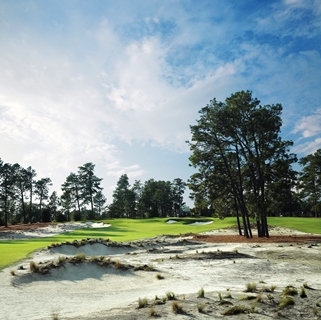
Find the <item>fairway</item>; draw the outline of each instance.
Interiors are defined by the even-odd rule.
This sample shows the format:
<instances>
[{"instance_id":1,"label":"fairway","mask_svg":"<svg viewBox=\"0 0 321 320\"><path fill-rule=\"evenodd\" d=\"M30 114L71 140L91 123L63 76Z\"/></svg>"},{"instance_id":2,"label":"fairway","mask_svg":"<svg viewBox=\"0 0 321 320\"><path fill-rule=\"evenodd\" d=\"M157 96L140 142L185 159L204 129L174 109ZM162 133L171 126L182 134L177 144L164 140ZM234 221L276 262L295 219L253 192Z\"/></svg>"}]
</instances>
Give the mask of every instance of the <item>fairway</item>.
<instances>
[{"instance_id":1,"label":"fairway","mask_svg":"<svg viewBox=\"0 0 321 320\"><path fill-rule=\"evenodd\" d=\"M47 238L38 238L27 240L20 240L0 241L0 269L5 267L27 257L31 253L38 249L43 248L53 243L57 243L88 238L101 238L108 239L119 242L129 241L153 237L159 235L176 235L188 233L199 233L211 230L215 230L236 225L236 217L231 218L220 219L204 218L165 218L143 219L118 219L104 220L104 223L111 223L110 227L95 229L88 228L81 229ZM270 225L285 227L308 233L316 233L321 234L321 219L315 218L299 218L277 217L272 217L267 220ZM204 224L192 225L192 223L200 221L214 221L210 224ZM177 223L165 223L170 219L175 220Z\"/></svg>"}]
</instances>

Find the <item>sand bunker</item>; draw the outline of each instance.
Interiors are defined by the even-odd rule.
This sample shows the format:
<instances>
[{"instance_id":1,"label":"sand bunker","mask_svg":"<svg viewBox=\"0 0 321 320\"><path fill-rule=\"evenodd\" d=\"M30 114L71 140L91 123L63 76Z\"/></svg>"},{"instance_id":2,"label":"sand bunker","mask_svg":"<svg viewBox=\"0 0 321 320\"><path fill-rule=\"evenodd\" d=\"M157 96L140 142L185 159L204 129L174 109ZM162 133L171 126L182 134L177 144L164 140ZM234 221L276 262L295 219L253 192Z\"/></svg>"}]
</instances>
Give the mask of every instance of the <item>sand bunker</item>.
<instances>
[{"instance_id":1,"label":"sand bunker","mask_svg":"<svg viewBox=\"0 0 321 320\"><path fill-rule=\"evenodd\" d=\"M233 316L233 319L273 319L284 316L293 319L318 319L314 312L321 314L321 308L315 305L321 302L321 242L316 238L315 242L285 243L216 243L191 241L189 236L174 237L161 236L148 239L115 245L111 243L107 245L92 239L85 243L54 245L36 252L32 257L7 268L0 273L0 301L5 301L0 308L0 319L13 320L20 319L51 320L56 313L60 319L75 320L146 319L152 306L161 318L180 320L188 318L198 319L225 318L221 313L229 307L243 305L252 311L253 300L260 296L261 302L255 300L255 312L248 315ZM295 304L285 309L279 309L283 289L290 285L294 286L299 292L293 297ZM69 258L59 267L54 267L45 275L30 272L29 266L31 261L39 265L44 265L59 261L64 257ZM176 316L172 310L172 301L162 301L170 291L177 296L177 302L183 306L185 314ZM86 255L86 261L81 263L72 263L75 256L81 254ZM255 283L258 288L251 293L244 293L248 283ZM138 309L138 298L146 298L148 302L145 308ZM114 262L101 267L96 259L109 259ZM308 285L314 289L306 289L307 298L300 298L301 288ZM202 287L205 292L205 299L197 298L198 292ZM204 305L204 313L198 311L198 305ZM116 264L131 266L127 268L116 268ZM246 295L254 296L246 300L238 300ZM151 272L145 267L152 267L157 270ZM284 228L279 232L287 232Z\"/></svg>"}]
</instances>

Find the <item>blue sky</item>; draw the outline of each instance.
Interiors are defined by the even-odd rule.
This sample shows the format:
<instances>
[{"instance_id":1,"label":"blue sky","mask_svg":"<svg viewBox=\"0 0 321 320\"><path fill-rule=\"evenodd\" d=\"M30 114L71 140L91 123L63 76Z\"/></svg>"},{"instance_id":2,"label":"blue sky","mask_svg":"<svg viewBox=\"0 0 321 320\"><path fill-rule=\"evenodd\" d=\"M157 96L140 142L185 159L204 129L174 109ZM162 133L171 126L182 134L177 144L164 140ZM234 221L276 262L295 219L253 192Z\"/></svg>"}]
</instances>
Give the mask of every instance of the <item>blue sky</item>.
<instances>
[{"instance_id":1,"label":"blue sky","mask_svg":"<svg viewBox=\"0 0 321 320\"><path fill-rule=\"evenodd\" d=\"M151 178L158 180L188 179L194 171L188 166L189 149L185 141L190 139L190 126L196 123L199 110L215 97L222 101L236 91L251 90L263 105L279 103L283 105L283 117L282 138L294 140L293 151L300 157L316 151L321 145L321 2L317 0L244 1L132 0L128 1L94 0L33 0L0 0L0 157L4 162L18 163L25 167L30 165L38 172L38 178L49 177L53 180L53 190L58 190L68 174L77 171L77 167L87 162L96 164L96 174L103 179L104 192L108 203L112 203L112 192L121 174L127 173L132 184L137 179L143 182Z\"/></svg>"}]
</instances>

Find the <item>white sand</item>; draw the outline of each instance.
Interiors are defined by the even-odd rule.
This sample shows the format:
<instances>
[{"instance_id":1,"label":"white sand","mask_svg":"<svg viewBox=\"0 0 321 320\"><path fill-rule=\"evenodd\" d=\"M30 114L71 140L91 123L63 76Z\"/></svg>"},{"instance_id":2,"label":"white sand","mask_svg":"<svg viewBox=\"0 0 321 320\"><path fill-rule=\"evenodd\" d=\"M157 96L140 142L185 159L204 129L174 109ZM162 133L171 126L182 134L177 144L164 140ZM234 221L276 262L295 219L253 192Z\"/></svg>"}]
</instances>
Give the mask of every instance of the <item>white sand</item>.
<instances>
[{"instance_id":1,"label":"white sand","mask_svg":"<svg viewBox=\"0 0 321 320\"><path fill-rule=\"evenodd\" d=\"M184 243L180 239L159 237L151 240L145 240L132 245L132 249L127 246L107 247L99 243L89 244L78 248L68 245L38 251L31 258L3 270L0 274L0 319L14 320L21 319L52 319L52 314L57 313L60 319L103 319L104 315L122 314L122 308L130 308L135 314L138 298L154 299L155 295L161 297L171 290L176 294L186 294L195 293L202 287L208 292L224 292L228 287L233 293L242 291L247 283L264 280L268 286L275 283L278 287L294 284L301 285L305 282L310 283L317 289L321 289L321 245L311 246L307 244L264 244L256 245L252 243L238 244ZM92 263L87 263L74 265L69 263L58 269L53 269L49 275L38 275L29 271L29 261L41 262L51 260L57 260L59 256L73 256L78 253L84 253L88 256L105 256L133 265L153 265L165 279L157 280L154 272L136 271L121 271L111 267L103 268ZM238 252L247 256L234 259L214 259L208 260L176 259L185 255L218 250ZM276 232L293 234L294 231L281 228ZM219 234L227 234L227 231L214 231ZM25 270L17 270L20 265L24 266ZM176 315L165 319L178 319ZM15 276L10 275L11 270L15 272ZM120 319L116 316L112 319Z\"/></svg>"}]
</instances>

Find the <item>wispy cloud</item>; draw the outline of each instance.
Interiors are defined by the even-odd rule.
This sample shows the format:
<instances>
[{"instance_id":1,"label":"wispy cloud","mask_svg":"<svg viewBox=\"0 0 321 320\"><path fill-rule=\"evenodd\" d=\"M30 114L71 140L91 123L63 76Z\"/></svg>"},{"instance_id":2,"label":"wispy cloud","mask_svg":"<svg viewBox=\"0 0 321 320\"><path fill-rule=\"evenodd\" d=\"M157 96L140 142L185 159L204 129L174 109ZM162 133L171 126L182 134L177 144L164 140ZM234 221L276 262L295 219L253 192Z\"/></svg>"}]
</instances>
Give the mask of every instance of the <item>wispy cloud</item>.
<instances>
[{"instance_id":1,"label":"wispy cloud","mask_svg":"<svg viewBox=\"0 0 321 320\"><path fill-rule=\"evenodd\" d=\"M78 166L86 162L94 162L100 175L107 179L106 186L115 185L118 175L126 173L132 177L146 179L159 169L146 164L146 158L151 163L161 150L168 150L172 158L185 152L187 160L189 151L185 141L190 138L189 126L195 123L199 110L215 97L221 101L236 91L249 89L264 103L282 103L284 108L284 134L291 139L301 133L308 139L317 138L306 143L318 145L317 124L318 113L313 113L319 108L321 79L317 70L321 70L320 41L320 22L321 6L318 1L291 1L243 4L232 1L170 1L127 1L89 2L75 1L46 3L36 0L32 1L2 3L0 40L6 44L0 52L0 146L5 152L0 157L9 162L18 162L24 166L31 165L42 175L53 174L60 183L70 171L76 171ZM146 152L144 145L153 146L153 152L141 158L138 152Z\"/></svg>"}]
</instances>

